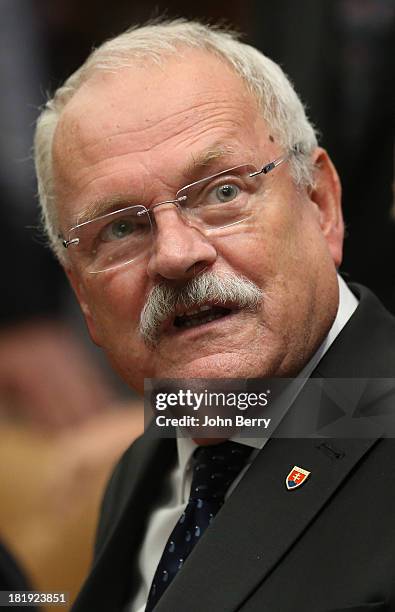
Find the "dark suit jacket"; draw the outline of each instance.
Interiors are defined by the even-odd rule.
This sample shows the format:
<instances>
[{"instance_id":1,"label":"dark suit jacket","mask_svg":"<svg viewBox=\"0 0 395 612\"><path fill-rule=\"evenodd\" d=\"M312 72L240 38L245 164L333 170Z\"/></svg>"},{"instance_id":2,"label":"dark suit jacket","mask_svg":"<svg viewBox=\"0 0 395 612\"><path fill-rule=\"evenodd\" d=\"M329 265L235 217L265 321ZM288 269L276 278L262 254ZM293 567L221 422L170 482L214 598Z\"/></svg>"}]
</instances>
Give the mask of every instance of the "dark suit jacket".
<instances>
[{"instance_id":1,"label":"dark suit jacket","mask_svg":"<svg viewBox=\"0 0 395 612\"><path fill-rule=\"evenodd\" d=\"M0 541L0 591L6 591L8 592L33 590L32 586L28 584L27 580L15 560L10 553ZM14 606L2 606L1 608L2 612L10 611L15 612L25 611L27 610L39 612L39 608L35 606L26 607Z\"/></svg>"},{"instance_id":2,"label":"dark suit jacket","mask_svg":"<svg viewBox=\"0 0 395 612\"><path fill-rule=\"evenodd\" d=\"M158 604L157 612L313 612L351 610L355 612L395 609L395 441L378 437L338 440L272 438L257 456L249 469ZM166 505L165 477L176 458L175 440L153 440L146 434L127 451L116 468L105 495L98 532L96 554L92 570L72 612L122 612L138 587L136 563L152 506L160 500ZM395 321L368 290L354 285L360 299L359 307L320 363L313 376L328 378L392 378L395 370ZM310 479L297 490L287 491L284 479L294 465L311 470ZM303 406L303 389L294 406ZM357 384L351 387L351 394L361 392Z\"/></svg>"}]
</instances>

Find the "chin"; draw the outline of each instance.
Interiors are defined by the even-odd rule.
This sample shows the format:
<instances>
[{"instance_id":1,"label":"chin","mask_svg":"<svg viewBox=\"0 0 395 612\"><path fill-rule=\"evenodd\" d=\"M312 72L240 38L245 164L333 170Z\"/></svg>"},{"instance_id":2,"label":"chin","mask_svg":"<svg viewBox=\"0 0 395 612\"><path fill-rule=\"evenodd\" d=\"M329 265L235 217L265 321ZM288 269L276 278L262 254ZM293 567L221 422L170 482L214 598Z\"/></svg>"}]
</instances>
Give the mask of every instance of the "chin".
<instances>
[{"instance_id":1,"label":"chin","mask_svg":"<svg viewBox=\"0 0 395 612\"><path fill-rule=\"evenodd\" d=\"M163 364L163 367L158 366L155 375L158 378L182 378L186 379L199 378L215 379L216 378L249 378L265 376L265 368L260 364L248 362L239 355L232 354L226 355L220 355L211 355L190 360L184 363Z\"/></svg>"}]
</instances>

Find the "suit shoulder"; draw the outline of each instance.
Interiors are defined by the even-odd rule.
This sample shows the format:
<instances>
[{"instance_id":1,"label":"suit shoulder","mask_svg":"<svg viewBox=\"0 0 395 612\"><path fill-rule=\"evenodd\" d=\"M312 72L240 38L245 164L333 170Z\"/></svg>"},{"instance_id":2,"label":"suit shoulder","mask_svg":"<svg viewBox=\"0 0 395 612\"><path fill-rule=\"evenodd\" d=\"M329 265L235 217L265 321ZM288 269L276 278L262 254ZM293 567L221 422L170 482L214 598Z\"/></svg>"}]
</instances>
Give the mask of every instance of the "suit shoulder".
<instances>
[{"instance_id":1,"label":"suit shoulder","mask_svg":"<svg viewBox=\"0 0 395 612\"><path fill-rule=\"evenodd\" d=\"M152 451L153 441L145 433L133 442L123 454L114 468L106 487L104 493L102 500L96 537L95 556L97 555L111 528L117 521L119 517L123 512L134 483L140 476L144 472L146 463L147 457Z\"/></svg>"}]
</instances>

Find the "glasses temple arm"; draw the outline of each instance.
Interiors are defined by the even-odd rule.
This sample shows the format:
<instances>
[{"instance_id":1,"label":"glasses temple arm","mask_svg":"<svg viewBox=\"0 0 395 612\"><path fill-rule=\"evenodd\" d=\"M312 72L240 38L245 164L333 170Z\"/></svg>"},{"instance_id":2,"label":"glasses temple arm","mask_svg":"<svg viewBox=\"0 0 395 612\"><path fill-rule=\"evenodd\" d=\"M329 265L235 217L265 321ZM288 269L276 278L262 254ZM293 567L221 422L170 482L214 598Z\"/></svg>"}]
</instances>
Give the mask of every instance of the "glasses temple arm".
<instances>
[{"instance_id":1,"label":"glasses temple arm","mask_svg":"<svg viewBox=\"0 0 395 612\"><path fill-rule=\"evenodd\" d=\"M263 166L262 169L257 171L250 174L250 177L253 177L263 173L264 174L268 173L281 164L289 159L292 154L296 154L301 153L299 145L295 145L289 153L283 156L277 158L271 162Z\"/></svg>"}]
</instances>

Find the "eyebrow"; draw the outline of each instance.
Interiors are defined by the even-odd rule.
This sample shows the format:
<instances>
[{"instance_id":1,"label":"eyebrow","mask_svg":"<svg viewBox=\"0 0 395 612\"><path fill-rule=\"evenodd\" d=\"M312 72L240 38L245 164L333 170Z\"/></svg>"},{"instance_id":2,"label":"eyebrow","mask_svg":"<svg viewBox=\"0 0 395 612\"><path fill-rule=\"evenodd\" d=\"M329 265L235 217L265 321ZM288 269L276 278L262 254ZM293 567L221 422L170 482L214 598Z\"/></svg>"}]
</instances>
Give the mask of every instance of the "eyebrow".
<instances>
[{"instance_id":1,"label":"eyebrow","mask_svg":"<svg viewBox=\"0 0 395 612\"><path fill-rule=\"evenodd\" d=\"M231 145L225 145L216 144L195 156L191 155L192 159L187 166L185 170L185 175L189 177L194 174L199 170L212 165L214 162L225 159L235 154L236 150Z\"/></svg>"},{"instance_id":2,"label":"eyebrow","mask_svg":"<svg viewBox=\"0 0 395 612\"><path fill-rule=\"evenodd\" d=\"M121 194L96 200L87 205L78 215L74 225L79 225L95 219L108 213L135 205L144 205L136 202L135 196L126 194ZM232 146L215 143L214 145L207 149L196 155L191 154L191 159L182 172L182 175L189 178L194 177L200 171L205 168L213 167L215 163L227 159L237 152Z\"/></svg>"},{"instance_id":3,"label":"eyebrow","mask_svg":"<svg viewBox=\"0 0 395 612\"><path fill-rule=\"evenodd\" d=\"M121 195L115 195L111 197L107 197L103 199L99 199L92 202L82 211L78 214L75 225L80 225L109 213L129 207L134 205L132 195L123 194Z\"/></svg>"}]
</instances>

